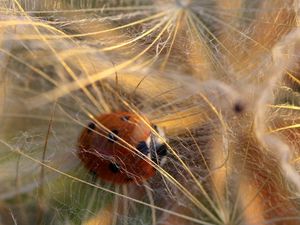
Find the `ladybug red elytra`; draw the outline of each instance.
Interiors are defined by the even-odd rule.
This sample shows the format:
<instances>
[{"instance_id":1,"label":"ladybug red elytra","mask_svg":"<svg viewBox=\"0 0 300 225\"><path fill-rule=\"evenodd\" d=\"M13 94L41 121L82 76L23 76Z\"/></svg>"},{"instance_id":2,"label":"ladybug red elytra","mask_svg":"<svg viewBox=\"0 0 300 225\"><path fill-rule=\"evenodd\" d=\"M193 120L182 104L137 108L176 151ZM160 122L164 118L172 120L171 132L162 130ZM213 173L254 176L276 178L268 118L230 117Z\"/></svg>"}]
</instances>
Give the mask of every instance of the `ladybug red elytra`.
<instances>
[{"instance_id":1,"label":"ladybug red elytra","mask_svg":"<svg viewBox=\"0 0 300 225\"><path fill-rule=\"evenodd\" d=\"M100 178L106 181L117 184L140 183L155 175L155 168L151 164L151 160L158 164L162 164L167 153L167 147L160 138L153 134L150 127L146 124L150 124L148 120L143 116L144 120L135 114L130 112L115 112L106 114L99 116L84 129L79 139L78 148L78 155L86 168ZM164 132L158 127L152 124L152 128L164 138Z\"/></svg>"}]
</instances>

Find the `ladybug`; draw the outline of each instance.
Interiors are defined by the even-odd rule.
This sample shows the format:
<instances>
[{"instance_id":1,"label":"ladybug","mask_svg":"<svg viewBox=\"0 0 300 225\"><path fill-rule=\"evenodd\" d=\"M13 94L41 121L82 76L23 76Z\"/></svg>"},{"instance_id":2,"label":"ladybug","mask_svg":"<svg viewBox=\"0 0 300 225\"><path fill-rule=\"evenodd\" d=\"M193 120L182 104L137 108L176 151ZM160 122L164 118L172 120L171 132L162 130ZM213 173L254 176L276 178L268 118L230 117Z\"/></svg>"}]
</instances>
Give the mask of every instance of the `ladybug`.
<instances>
[{"instance_id":1,"label":"ladybug","mask_svg":"<svg viewBox=\"0 0 300 225\"><path fill-rule=\"evenodd\" d=\"M133 113L129 112L115 112L106 114L99 116L84 129L79 139L78 146L78 155L86 168L98 177L108 182L117 184L140 183L155 175L155 168L151 165L151 161L161 165L164 163L164 158L167 154L167 146L163 143L161 139L154 135L151 129L146 123L150 124L146 117L142 119ZM151 125L153 129L160 134L164 138L164 131L155 125Z\"/></svg>"}]
</instances>

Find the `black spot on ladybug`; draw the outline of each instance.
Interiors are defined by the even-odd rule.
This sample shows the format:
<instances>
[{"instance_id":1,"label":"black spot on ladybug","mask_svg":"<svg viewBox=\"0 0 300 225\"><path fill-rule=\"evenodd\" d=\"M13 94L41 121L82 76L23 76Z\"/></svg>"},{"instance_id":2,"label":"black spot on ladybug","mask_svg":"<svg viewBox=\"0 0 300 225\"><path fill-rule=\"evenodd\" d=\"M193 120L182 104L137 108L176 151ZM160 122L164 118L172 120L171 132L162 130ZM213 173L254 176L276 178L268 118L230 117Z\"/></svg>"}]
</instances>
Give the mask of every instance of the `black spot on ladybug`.
<instances>
[{"instance_id":1,"label":"black spot on ladybug","mask_svg":"<svg viewBox=\"0 0 300 225\"><path fill-rule=\"evenodd\" d=\"M149 153L149 149L145 141L141 141L141 143L140 141L136 147L137 151L138 150L145 155L147 155Z\"/></svg>"},{"instance_id":2,"label":"black spot on ladybug","mask_svg":"<svg viewBox=\"0 0 300 225\"><path fill-rule=\"evenodd\" d=\"M118 135L118 131L116 130L112 130L108 135L108 141L113 143L117 141L117 139L116 135Z\"/></svg>"},{"instance_id":3,"label":"black spot on ladybug","mask_svg":"<svg viewBox=\"0 0 300 225\"><path fill-rule=\"evenodd\" d=\"M116 173L120 172L120 168L117 164L113 163L110 163L108 166L109 170L114 173Z\"/></svg>"},{"instance_id":4,"label":"black spot on ladybug","mask_svg":"<svg viewBox=\"0 0 300 225\"><path fill-rule=\"evenodd\" d=\"M122 115L121 120L125 121L129 121L130 120L130 116L126 115L124 116L123 117Z\"/></svg>"},{"instance_id":5,"label":"black spot on ladybug","mask_svg":"<svg viewBox=\"0 0 300 225\"><path fill-rule=\"evenodd\" d=\"M89 127L88 131L89 133L96 128L96 125L92 122L88 124L88 129Z\"/></svg>"}]
</instances>

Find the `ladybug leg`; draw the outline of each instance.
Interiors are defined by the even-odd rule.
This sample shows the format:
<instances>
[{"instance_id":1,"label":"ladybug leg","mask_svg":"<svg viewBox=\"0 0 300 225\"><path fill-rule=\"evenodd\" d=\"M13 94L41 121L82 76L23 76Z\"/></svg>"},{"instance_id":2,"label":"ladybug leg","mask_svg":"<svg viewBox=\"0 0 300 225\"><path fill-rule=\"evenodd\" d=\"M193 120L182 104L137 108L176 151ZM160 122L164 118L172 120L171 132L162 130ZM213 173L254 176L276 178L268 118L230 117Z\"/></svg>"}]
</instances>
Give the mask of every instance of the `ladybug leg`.
<instances>
[{"instance_id":1,"label":"ladybug leg","mask_svg":"<svg viewBox=\"0 0 300 225\"><path fill-rule=\"evenodd\" d=\"M89 173L91 176L92 183L96 183L97 179L97 175L96 172L91 170L90 172L89 170Z\"/></svg>"}]
</instances>

